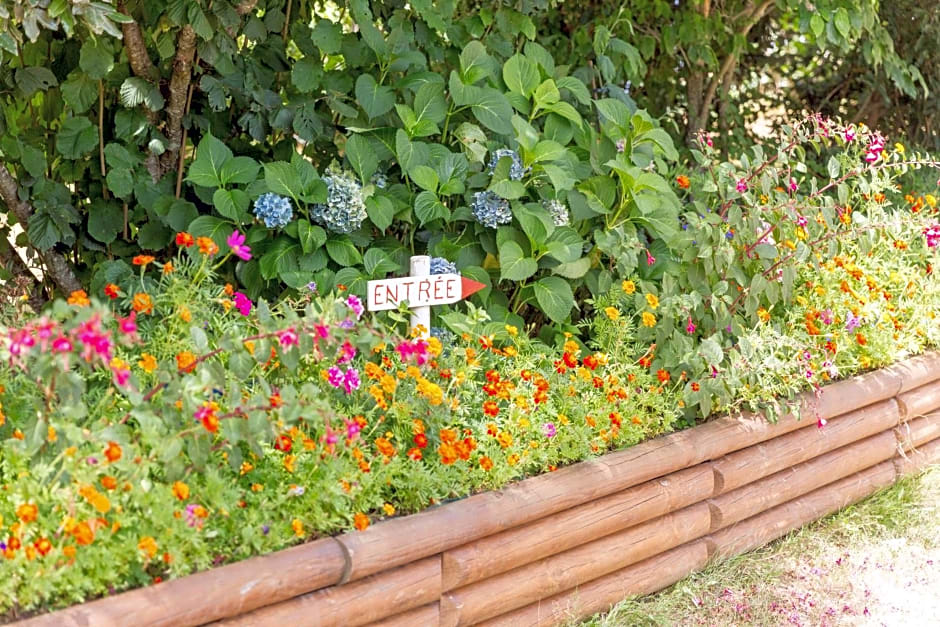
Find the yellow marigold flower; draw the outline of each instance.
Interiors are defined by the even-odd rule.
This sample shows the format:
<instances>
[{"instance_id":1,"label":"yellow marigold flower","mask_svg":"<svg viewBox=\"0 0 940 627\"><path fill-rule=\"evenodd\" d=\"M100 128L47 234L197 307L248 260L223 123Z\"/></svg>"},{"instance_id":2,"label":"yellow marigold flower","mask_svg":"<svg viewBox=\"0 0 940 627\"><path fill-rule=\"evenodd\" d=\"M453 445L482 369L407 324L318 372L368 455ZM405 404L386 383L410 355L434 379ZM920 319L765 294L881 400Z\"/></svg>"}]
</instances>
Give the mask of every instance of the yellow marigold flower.
<instances>
[{"instance_id":1,"label":"yellow marigold flower","mask_svg":"<svg viewBox=\"0 0 940 627\"><path fill-rule=\"evenodd\" d=\"M427 341L427 352L433 356L439 356L442 351L442 344L438 338L434 337L430 337Z\"/></svg>"},{"instance_id":2,"label":"yellow marigold flower","mask_svg":"<svg viewBox=\"0 0 940 627\"><path fill-rule=\"evenodd\" d=\"M649 306L654 310L658 308L659 302L658 298L654 295L649 293L644 296Z\"/></svg>"},{"instance_id":3,"label":"yellow marigold flower","mask_svg":"<svg viewBox=\"0 0 940 627\"><path fill-rule=\"evenodd\" d=\"M50 425L47 428L47 441L52 442L57 441L57 433L54 427Z\"/></svg>"},{"instance_id":4,"label":"yellow marigold flower","mask_svg":"<svg viewBox=\"0 0 940 627\"><path fill-rule=\"evenodd\" d=\"M192 321L192 316L189 308L184 305L180 307L179 316L183 321L188 323Z\"/></svg>"},{"instance_id":5,"label":"yellow marigold flower","mask_svg":"<svg viewBox=\"0 0 940 627\"><path fill-rule=\"evenodd\" d=\"M932 208L935 208L937 205L937 198L931 194L926 194L925 196L925 200L928 205Z\"/></svg>"},{"instance_id":6,"label":"yellow marigold flower","mask_svg":"<svg viewBox=\"0 0 940 627\"><path fill-rule=\"evenodd\" d=\"M394 515L396 510L395 510L394 506L389 503L385 503L383 506L383 510L386 515L390 516Z\"/></svg>"},{"instance_id":7,"label":"yellow marigold flower","mask_svg":"<svg viewBox=\"0 0 940 627\"><path fill-rule=\"evenodd\" d=\"M512 325L505 325L505 329L510 336L515 337L518 335L518 328Z\"/></svg>"},{"instance_id":8,"label":"yellow marigold flower","mask_svg":"<svg viewBox=\"0 0 940 627\"><path fill-rule=\"evenodd\" d=\"M563 347L565 352L572 353L577 353L580 349L577 343L571 340L565 342Z\"/></svg>"},{"instance_id":9,"label":"yellow marigold flower","mask_svg":"<svg viewBox=\"0 0 940 627\"><path fill-rule=\"evenodd\" d=\"M256 344L252 341L248 340L243 342L243 345L248 352L252 355L254 355L255 345Z\"/></svg>"},{"instance_id":10,"label":"yellow marigold flower","mask_svg":"<svg viewBox=\"0 0 940 627\"><path fill-rule=\"evenodd\" d=\"M642 322L643 326L648 327L654 327L656 324L656 317L652 313L648 312L643 312L641 318L642 316Z\"/></svg>"},{"instance_id":11,"label":"yellow marigold flower","mask_svg":"<svg viewBox=\"0 0 940 627\"><path fill-rule=\"evenodd\" d=\"M254 483L253 485L252 483L251 490L254 492L258 492L263 491L264 487L263 485L258 483Z\"/></svg>"},{"instance_id":12,"label":"yellow marigold flower","mask_svg":"<svg viewBox=\"0 0 940 627\"><path fill-rule=\"evenodd\" d=\"M610 320L615 321L619 319L620 315L619 310L614 307L606 307L604 310L605 313Z\"/></svg>"},{"instance_id":13,"label":"yellow marigold flower","mask_svg":"<svg viewBox=\"0 0 940 627\"><path fill-rule=\"evenodd\" d=\"M625 293L629 295L635 293L636 289L635 283L630 280L624 280L621 285L622 289Z\"/></svg>"},{"instance_id":14,"label":"yellow marigold flower","mask_svg":"<svg viewBox=\"0 0 940 627\"><path fill-rule=\"evenodd\" d=\"M153 303L151 297L145 293L136 293L133 298L132 305L132 309L137 312L143 314L153 314Z\"/></svg>"},{"instance_id":15,"label":"yellow marigold flower","mask_svg":"<svg viewBox=\"0 0 940 627\"><path fill-rule=\"evenodd\" d=\"M251 471L254 468L252 464L244 460L240 467L240 475L244 475Z\"/></svg>"},{"instance_id":16,"label":"yellow marigold flower","mask_svg":"<svg viewBox=\"0 0 940 627\"><path fill-rule=\"evenodd\" d=\"M764 307L760 307L757 312L758 317L761 321L765 323L769 321L771 316L769 312Z\"/></svg>"},{"instance_id":17,"label":"yellow marigold flower","mask_svg":"<svg viewBox=\"0 0 940 627\"><path fill-rule=\"evenodd\" d=\"M895 151L899 154L903 156L905 153L905 147L900 143L895 143L894 145Z\"/></svg>"}]
</instances>

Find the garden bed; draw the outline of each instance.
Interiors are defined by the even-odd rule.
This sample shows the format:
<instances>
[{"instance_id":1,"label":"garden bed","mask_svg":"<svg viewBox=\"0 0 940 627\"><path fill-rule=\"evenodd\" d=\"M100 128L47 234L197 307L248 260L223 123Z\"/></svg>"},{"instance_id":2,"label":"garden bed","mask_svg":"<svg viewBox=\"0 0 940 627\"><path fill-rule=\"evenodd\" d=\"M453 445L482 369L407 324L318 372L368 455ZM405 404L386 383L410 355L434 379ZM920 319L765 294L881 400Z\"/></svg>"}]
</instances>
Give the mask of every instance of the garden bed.
<instances>
[{"instance_id":1,"label":"garden bed","mask_svg":"<svg viewBox=\"0 0 940 627\"><path fill-rule=\"evenodd\" d=\"M940 353L930 353L873 373L829 385L818 395L804 395L802 420L788 414L772 425L759 416L728 417L489 492L410 516L388 520L365 530L322 540L34 618L25 625L120 625L131 615L137 625L197 625L222 620L224 624L401 625L549 625L602 611L624 597L653 592L702 567L707 561L744 552L865 497L940 458Z\"/></svg>"}]
</instances>

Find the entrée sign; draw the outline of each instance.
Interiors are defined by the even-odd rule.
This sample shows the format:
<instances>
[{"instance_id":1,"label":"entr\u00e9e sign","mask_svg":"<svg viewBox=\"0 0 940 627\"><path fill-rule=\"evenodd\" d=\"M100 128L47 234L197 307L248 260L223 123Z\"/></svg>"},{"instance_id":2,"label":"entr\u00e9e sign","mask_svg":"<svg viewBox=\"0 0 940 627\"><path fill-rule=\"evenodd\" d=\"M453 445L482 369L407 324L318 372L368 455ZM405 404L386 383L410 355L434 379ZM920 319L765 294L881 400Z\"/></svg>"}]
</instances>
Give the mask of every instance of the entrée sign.
<instances>
[{"instance_id":1,"label":"entr\u00e9e sign","mask_svg":"<svg viewBox=\"0 0 940 627\"><path fill-rule=\"evenodd\" d=\"M410 308L449 304L457 302L487 286L457 274L437 274L439 275L415 276L369 281L367 299L368 311L377 311L397 309L401 303L407 302Z\"/></svg>"}]
</instances>

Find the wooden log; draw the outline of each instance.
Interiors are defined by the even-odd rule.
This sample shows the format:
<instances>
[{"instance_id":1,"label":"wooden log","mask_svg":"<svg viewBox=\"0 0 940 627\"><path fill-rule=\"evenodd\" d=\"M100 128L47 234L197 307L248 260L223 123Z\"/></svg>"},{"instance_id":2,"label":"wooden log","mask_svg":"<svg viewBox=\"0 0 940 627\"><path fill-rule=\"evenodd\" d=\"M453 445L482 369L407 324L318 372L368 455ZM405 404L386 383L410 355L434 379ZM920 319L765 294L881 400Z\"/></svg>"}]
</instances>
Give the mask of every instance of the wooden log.
<instances>
[{"instance_id":1,"label":"wooden log","mask_svg":"<svg viewBox=\"0 0 940 627\"><path fill-rule=\"evenodd\" d=\"M219 623L223 625L252 627L265 626L354 627L394 616L437 601L440 597L440 556L434 556L401 567L377 574L351 584L333 586L264 607Z\"/></svg>"},{"instance_id":2,"label":"wooden log","mask_svg":"<svg viewBox=\"0 0 940 627\"><path fill-rule=\"evenodd\" d=\"M884 432L845 446L736 489L710 500L712 531L731 525L812 491L836 480L851 475L894 457L897 452L897 440L892 430Z\"/></svg>"},{"instance_id":3,"label":"wooden log","mask_svg":"<svg viewBox=\"0 0 940 627\"><path fill-rule=\"evenodd\" d=\"M411 516L383 521L362 532L350 533L337 537L352 559L347 582L470 542L594 500L656 478L799 429L821 417L827 419L893 396L900 387L900 377L894 372L878 371L827 386L819 396L804 394L801 401L806 419L787 414L771 425L763 416L748 413L720 418L694 428L647 441L630 448L513 484L502 490L477 495Z\"/></svg>"},{"instance_id":4,"label":"wooden log","mask_svg":"<svg viewBox=\"0 0 940 627\"><path fill-rule=\"evenodd\" d=\"M918 473L929 465L936 464L940 464L940 439L935 439L922 445L915 450L907 452L895 458L893 461L898 474L902 476L906 476Z\"/></svg>"},{"instance_id":5,"label":"wooden log","mask_svg":"<svg viewBox=\"0 0 940 627\"><path fill-rule=\"evenodd\" d=\"M692 572L703 568L708 560L708 551L704 541L699 540L676 548L554 596L481 623L480 627L543 627L553 625L570 624L593 614L609 610L611 606L626 598L653 593L678 581Z\"/></svg>"},{"instance_id":6,"label":"wooden log","mask_svg":"<svg viewBox=\"0 0 940 627\"><path fill-rule=\"evenodd\" d=\"M337 583L341 578L346 562L341 546L331 537L159 584L38 616L21 624L32 627L123 627L132 616L134 625L161 626L182 626L199 625L232 616Z\"/></svg>"},{"instance_id":7,"label":"wooden log","mask_svg":"<svg viewBox=\"0 0 940 627\"><path fill-rule=\"evenodd\" d=\"M898 405L894 399L888 399L830 420L825 427L819 428L814 425L728 455L713 462L716 474L716 495L724 493L761 478L868 436L890 429L898 424Z\"/></svg>"},{"instance_id":8,"label":"wooden log","mask_svg":"<svg viewBox=\"0 0 940 627\"><path fill-rule=\"evenodd\" d=\"M922 386L902 394L898 396L899 408L902 422L923 416L940 408L940 381L935 381Z\"/></svg>"},{"instance_id":9,"label":"wooden log","mask_svg":"<svg viewBox=\"0 0 940 627\"><path fill-rule=\"evenodd\" d=\"M893 483L897 475L893 461L886 461L809 493L714 533L707 539L714 552L713 557L724 559L754 549L782 536L788 532L858 501Z\"/></svg>"},{"instance_id":10,"label":"wooden log","mask_svg":"<svg viewBox=\"0 0 940 627\"><path fill-rule=\"evenodd\" d=\"M715 477L709 464L702 464L633 487L623 491L507 531L501 532L444 552L442 558L442 585L444 592L469 584L558 553L701 501L712 495Z\"/></svg>"},{"instance_id":11,"label":"wooden log","mask_svg":"<svg viewBox=\"0 0 940 627\"><path fill-rule=\"evenodd\" d=\"M705 503L698 504L521 567L445 593L441 600L441 622L442 626L471 625L577 586L695 539L708 532L710 521L709 509Z\"/></svg>"},{"instance_id":12,"label":"wooden log","mask_svg":"<svg viewBox=\"0 0 940 627\"><path fill-rule=\"evenodd\" d=\"M901 384L896 394L902 394L936 380L940 378L940 351L931 351L903 361L884 369L900 378Z\"/></svg>"},{"instance_id":13,"label":"wooden log","mask_svg":"<svg viewBox=\"0 0 940 627\"><path fill-rule=\"evenodd\" d=\"M440 617L439 603L435 602L386 618L370 623L370 627L435 627L439 625Z\"/></svg>"},{"instance_id":14,"label":"wooden log","mask_svg":"<svg viewBox=\"0 0 940 627\"><path fill-rule=\"evenodd\" d=\"M909 451L940 437L940 412L937 412L903 423L895 430L899 447L903 451Z\"/></svg>"}]
</instances>

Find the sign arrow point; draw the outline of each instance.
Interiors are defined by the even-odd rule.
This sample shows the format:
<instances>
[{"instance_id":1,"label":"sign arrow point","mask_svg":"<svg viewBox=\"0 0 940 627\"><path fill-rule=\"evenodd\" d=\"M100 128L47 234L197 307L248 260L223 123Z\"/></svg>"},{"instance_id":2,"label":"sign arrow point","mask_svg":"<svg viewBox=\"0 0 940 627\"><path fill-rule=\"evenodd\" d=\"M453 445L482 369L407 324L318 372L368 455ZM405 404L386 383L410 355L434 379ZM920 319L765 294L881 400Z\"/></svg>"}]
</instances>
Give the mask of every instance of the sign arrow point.
<instances>
[{"instance_id":1,"label":"sign arrow point","mask_svg":"<svg viewBox=\"0 0 940 627\"><path fill-rule=\"evenodd\" d=\"M471 295L487 287L485 284L476 281L463 276L461 276L462 294L460 299L465 299Z\"/></svg>"}]
</instances>

